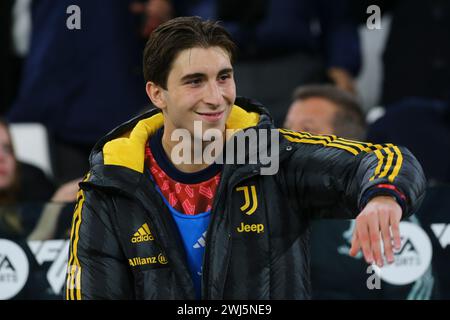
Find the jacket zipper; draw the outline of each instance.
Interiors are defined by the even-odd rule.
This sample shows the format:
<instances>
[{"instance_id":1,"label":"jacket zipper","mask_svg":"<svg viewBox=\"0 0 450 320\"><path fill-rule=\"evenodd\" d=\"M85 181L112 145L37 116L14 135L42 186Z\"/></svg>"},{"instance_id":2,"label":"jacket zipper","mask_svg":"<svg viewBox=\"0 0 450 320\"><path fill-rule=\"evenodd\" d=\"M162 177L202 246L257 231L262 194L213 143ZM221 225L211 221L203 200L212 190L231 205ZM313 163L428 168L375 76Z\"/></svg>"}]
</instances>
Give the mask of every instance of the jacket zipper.
<instances>
[{"instance_id":1,"label":"jacket zipper","mask_svg":"<svg viewBox=\"0 0 450 320\"><path fill-rule=\"evenodd\" d=\"M225 258L224 272L225 273L223 277L222 283L220 283L220 298L224 299L223 298L225 287L225 283L227 278L227 274L230 262L231 252L231 243L225 254ZM244 177L243 177L232 184L231 191L228 195L228 203L231 203L232 192L237 185L242 182L255 176L259 175L259 171L253 169L253 172ZM209 286L206 286L206 295L205 293L206 299L212 299L210 293ZM205 249L208 250L208 243L210 243L211 236L208 232L207 245ZM232 235L231 232L228 232L228 240L230 243ZM210 278L209 268L207 268L208 272L207 271L208 278ZM204 260L203 267L208 266L205 262L205 258ZM227 209L226 213L229 217L229 212ZM209 282L209 279L205 279L206 280ZM205 254L206 257L206 250Z\"/></svg>"}]
</instances>

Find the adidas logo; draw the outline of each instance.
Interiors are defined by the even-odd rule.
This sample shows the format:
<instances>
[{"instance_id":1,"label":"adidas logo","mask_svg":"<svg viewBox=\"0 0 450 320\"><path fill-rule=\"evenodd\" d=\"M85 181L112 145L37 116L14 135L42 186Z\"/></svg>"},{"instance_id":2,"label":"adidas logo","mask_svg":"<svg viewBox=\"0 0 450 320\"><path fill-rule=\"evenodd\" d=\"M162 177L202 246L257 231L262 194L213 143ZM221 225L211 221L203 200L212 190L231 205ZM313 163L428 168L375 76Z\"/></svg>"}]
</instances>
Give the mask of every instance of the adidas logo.
<instances>
[{"instance_id":1,"label":"adidas logo","mask_svg":"<svg viewBox=\"0 0 450 320\"><path fill-rule=\"evenodd\" d=\"M206 243L206 232L207 234L206 230L193 246L193 248L198 249L200 248L205 247Z\"/></svg>"},{"instance_id":2,"label":"adidas logo","mask_svg":"<svg viewBox=\"0 0 450 320\"><path fill-rule=\"evenodd\" d=\"M131 239L132 244L133 243L137 243L149 241L153 241L154 239L153 235L152 235L148 226L147 223L144 223L133 236Z\"/></svg>"}]
</instances>

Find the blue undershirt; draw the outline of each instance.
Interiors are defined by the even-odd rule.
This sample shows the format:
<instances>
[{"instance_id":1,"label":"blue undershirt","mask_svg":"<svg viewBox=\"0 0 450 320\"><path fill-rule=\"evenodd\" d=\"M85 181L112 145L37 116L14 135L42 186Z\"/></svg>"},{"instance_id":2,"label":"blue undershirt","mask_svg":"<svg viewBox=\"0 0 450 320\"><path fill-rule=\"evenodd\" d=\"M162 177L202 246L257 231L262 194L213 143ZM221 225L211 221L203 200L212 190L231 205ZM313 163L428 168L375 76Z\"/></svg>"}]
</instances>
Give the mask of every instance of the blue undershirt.
<instances>
[{"instance_id":1,"label":"blue undershirt","mask_svg":"<svg viewBox=\"0 0 450 320\"><path fill-rule=\"evenodd\" d=\"M183 243L189 269L192 277L197 299L201 299L201 282L203 258L205 250L206 233L210 220L211 210L193 215L187 215L173 208L169 203L162 193L157 184L156 188L170 212L176 224ZM182 172L173 165L165 153L162 144L163 127L150 139L149 146L156 162L165 173L172 179L181 183L188 184L199 183L210 179L221 171L222 166L217 164L213 164L199 172L189 173Z\"/></svg>"}]
</instances>

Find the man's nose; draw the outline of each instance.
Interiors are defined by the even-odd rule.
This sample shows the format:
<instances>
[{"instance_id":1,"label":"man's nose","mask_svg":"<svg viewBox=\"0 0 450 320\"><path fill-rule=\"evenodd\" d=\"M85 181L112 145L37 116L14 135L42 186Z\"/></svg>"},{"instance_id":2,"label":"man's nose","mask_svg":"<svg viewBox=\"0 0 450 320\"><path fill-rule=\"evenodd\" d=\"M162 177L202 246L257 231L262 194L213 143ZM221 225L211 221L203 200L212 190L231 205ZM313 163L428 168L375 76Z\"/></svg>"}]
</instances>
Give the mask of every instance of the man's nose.
<instances>
[{"instance_id":1,"label":"man's nose","mask_svg":"<svg viewBox=\"0 0 450 320\"><path fill-rule=\"evenodd\" d=\"M207 104L215 106L219 106L224 103L223 102L223 95L222 90L219 85L215 82L209 82L207 87L206 90L204 100Z\"/></svg>"}]
</instances>

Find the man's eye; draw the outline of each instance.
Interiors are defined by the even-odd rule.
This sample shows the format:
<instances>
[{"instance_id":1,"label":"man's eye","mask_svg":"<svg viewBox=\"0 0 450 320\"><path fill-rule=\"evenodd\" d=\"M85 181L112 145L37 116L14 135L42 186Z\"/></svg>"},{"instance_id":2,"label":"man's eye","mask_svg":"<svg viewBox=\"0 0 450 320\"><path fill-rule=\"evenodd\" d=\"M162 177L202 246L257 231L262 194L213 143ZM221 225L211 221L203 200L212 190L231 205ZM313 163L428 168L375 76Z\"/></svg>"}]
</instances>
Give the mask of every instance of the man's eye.
<instances>
[{"instance_id":1,"label":"man's eye","mask_svg":"<svg viewBox=\"0 0 450 320\"><path fill-rule=\"evenodd\" d=\"M223 75L222 75L218 78L222 81L225 81L230 78L231 78L231 75L229 74L225 74Z\"/></svg>"},{"instance_id":2,"label":"man's eye","mask_svg":"<svg viewBox=\"0 0 450 320\"><path fill-rule=\"evenodd\" d=\"M201 79L191 79L193 80L189 80L187 83L187 84L195 86L201 84Z\"/></svg>"}]
</instances>

